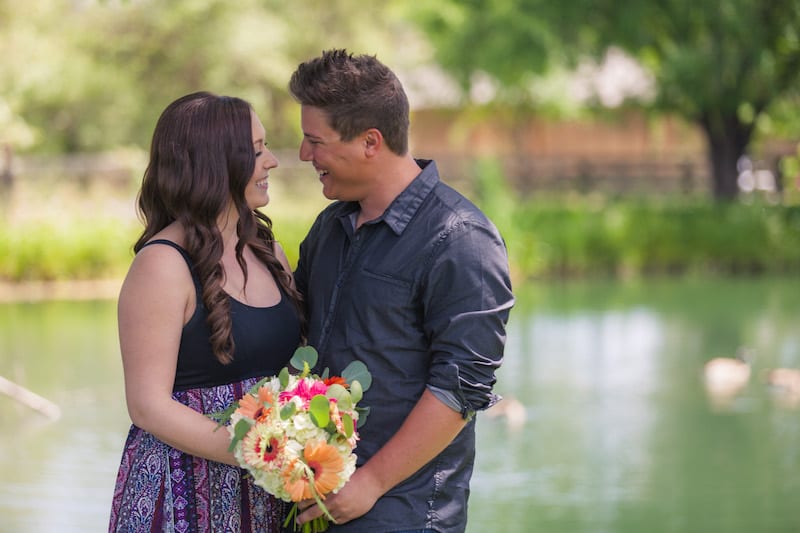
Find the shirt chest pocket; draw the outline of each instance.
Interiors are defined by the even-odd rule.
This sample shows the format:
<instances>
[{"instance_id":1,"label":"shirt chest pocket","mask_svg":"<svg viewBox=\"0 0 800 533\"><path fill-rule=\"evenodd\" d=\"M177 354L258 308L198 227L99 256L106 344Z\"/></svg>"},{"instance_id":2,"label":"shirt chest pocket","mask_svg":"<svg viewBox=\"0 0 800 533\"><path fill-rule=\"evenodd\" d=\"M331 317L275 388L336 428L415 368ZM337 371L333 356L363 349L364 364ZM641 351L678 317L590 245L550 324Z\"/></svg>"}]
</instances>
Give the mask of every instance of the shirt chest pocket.
<instances>
[{"instance_id":1,"label":"shirt chest pocket","mask_svg":"<svg viewBox=\"0 0 800 533\"><path fill-rule=\"evenodd\" d=\"M350 295L351 306L346 326L350 345L390 338L407 336L411 333L410 329L416 321L416 313L413 294L414 286L412 282L389 274L361 269L350 286L354 288Z\"/></svg>"}]
</instances>

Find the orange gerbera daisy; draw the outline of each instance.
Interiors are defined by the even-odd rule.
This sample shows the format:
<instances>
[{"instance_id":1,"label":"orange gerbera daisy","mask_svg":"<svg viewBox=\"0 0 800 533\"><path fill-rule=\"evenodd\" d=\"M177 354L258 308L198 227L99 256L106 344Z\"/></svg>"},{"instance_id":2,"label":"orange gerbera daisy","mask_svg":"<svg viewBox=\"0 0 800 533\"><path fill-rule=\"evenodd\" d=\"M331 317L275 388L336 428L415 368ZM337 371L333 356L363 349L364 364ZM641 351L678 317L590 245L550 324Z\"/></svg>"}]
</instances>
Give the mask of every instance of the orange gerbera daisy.
<instances>
[{"instance_id":1,"label":"orange gerbera daisy","mask_svg":"<svg viewBox=\"0 0 800 533\"><path fill-rule=\"evenodd\" d=\"M320 498L324 499L326 494L337 488L340 482L339 475L344 467L344 462L337 449L323 441L306 443L303 455L306 463L314 475L313 484L314 490ZM295 469L296 465L293 460L284 471L284 486L293 501L313 498L313 494L310 481L306 475L297 475L299 469Z\"/></svg>"},{"instance_id":2,"label":"orange gerbera daisy","mask_svg":"<svg viewBox=\"0 0 800 533\"><path fill-rule=\"evenodd\" d=\"M271 409L268 405L272 405L274 400L271 391L265 387L261 387L258 391L258 400L253 395L249 394L244 395L239 402L239 406L235 411L245 417L261 422L265 420Z\"/></svg>"},{"instance_id":3,"label":"orange gerbera daisy","mask_svg":"<svg viewBox=\"0 0 800 533\"><path fill-rule=\"evenodd\" d=\"M322 441L307 443L304 450L304 457L307 465L311 468L314 473L314 486L318 494L326 494L330 492L338 486L340 481L339 475L342 471L344 467L344 462L337 448Z\"/></svg>"},{"instance_id":4,"label":"orange gerbera daisy","mask_svg":"<svg viewBox=\"0 0 800 533\"><path fill-rule=\"evenodd\" d=\"M309 499L313 497L308 481L305 476L304 469L299 467L297 458L292 458L282 471L282 475L284 480L284 487L292 502L298 502L304 499Z\"/></svg>"}]
</instances>

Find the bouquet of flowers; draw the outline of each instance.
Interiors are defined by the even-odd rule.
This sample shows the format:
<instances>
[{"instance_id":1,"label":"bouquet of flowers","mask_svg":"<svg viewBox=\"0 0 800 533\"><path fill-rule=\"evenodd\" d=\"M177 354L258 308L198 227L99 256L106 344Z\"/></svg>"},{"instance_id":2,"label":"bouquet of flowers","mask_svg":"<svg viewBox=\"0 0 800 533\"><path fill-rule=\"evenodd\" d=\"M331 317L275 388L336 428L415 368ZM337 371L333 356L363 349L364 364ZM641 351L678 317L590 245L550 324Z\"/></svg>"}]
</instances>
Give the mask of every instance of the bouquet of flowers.
<instances>
[{"instance_id":1,"label":"bouquet of flowers","mask_svg":"<svg viewBox=\"0 0 800 533\"><path fill-rule=\"evenodd\" d=\"M356 456L353 452L358 440L357 428L366 421L367 409L356 407L364 392L371 385L371 376L363 362L354 361L338 376L328 376L328 369L321 376L309 373L317 360L317 352L312 346L299 347L289 364L300 373L291 373L288 367L283 369L278 376L263 379L234 404L224 411L210 415L222 425L226 425L231 436L230 448L242 467L252 475L257 485L276 497L288 502L295 502L283 527L293 522L298 512L297 501L314 498L325 514L314 521L304 524L303 531L307 533L325 531L332 519L323 502L327 494L337 492L349 479L355 470Z\"/></svg>"}]
</instances>

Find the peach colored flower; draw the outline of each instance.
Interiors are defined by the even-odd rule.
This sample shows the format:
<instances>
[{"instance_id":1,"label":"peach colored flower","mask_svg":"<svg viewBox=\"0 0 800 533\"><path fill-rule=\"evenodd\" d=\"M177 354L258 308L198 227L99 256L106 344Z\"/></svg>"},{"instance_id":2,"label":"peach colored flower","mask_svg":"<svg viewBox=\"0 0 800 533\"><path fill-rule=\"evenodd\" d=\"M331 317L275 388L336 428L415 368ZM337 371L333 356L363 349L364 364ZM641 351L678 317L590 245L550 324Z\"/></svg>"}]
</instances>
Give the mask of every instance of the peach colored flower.
<instances>
[{"instance_id":1,"label":"peach colored flower","mask_svg":"<svg viewBox=\"0 0 800 533\"><path fill-rule=\"evenodd\" d=\"M281 473L284 480L284 487L292 502L298 502L304 499L309 499L313 497L308 481L305 476L303 468L298 468L298 460L294 457L285 467Z\"/></svg>"},{"instance_id":2,"label":"peach colored flower","mask_svg":"<svg viewBox=\"0 0 800 533\"><path fill-rule=\"evenodd\" d=\"M321 499L325 499L325 495L339 486L340 480L339 475L344 468L344 463L336 448L322 441L306 443L303 454L305 462L314 474L313 489ZM283 471L284 487L294 502L313 498L311 482L305 474L304 469L298 469L294 458Z\"/></svg>"},{"instance_id":3,"label":"peach colored flower","mask_svg":"<svg viewBox=\"0 0 800 533\"><path fill-rule=\"evenodd\" d=\"M250 394L244 395L239 402L239 406L235 411L243 416L257 421L262 422L266 419L271 409L268 405L272 405L274 401L273 396L271 391L265 387L261 387L258 391L258 400Z\"/></svg>"},{"instance_id":4,"label":"peach colored flower","mask_svg":"<svg viewBox=\"0 0 800 533\"><path fill-rule=\"evenodd\" d=\"M321 441L307 443L304 450L304 456L306 463L311 468L314 473L314 486L318 494L323 495L329 493L338 486L340 480L339 475L342 471L344 467L343 460L337 449L333 446Z\"/></svg>"}]
</instances>

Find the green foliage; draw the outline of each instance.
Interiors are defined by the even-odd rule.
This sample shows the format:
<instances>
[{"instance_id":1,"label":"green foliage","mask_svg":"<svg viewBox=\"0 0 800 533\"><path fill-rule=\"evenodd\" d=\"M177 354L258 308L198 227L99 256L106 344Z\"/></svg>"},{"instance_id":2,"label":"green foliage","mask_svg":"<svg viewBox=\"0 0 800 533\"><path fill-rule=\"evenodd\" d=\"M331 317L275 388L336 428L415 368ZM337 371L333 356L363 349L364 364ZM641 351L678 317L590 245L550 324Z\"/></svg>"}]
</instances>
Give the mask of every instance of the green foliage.
<instances>
[{"instance_id":1,"label":"green foliage","mask_svg":"<svg viewBox=\"0 0 800 533\"><path fill-rule=\"evenodd\" d=\"M313 422L320 428L325 428L330 421L330 400L324 395L316 395L311 400L309 404L309 413Z\"/></svg>"},{"instance_id":2,"label":"green foliage","mask_svg":"<svg viewBox=\"0 0 800 533\"><path fill-rule=\"evenodd\" d=\"M800 271L800 204L774 205L754 198L747 202L716 203L682 198L613 199L594 195L525 199L514 198L501 181L491 186L485 204L479 194L475 200L497 224L507 244L514 278L537 278L670 275L700 274L784 273ZM72 221L67 217L57 221L26 226L0 225L0 279L11 281L122 278L133 256L130 247L139 230L135 223L128 227L116 221L81 219ZM341 373L348 382L366 390L371 383L368 374L356 364ZM296 358L291 364L301 370L311 359ZM299 241L283 242L287 251L296 251ZM484 185L495 179L487 172ZM354 387L350 394L361 395Z\"/></svg>"},{"instance_id":3,"label":"green foliage","mask_svg":"<svg viewBox=\"0 0 800 533\"><path fill-rule=\"evenodd\" d=\"M788 204L800 205L800 145L799 143L794 153L787 156L782 159L780 165L780 175L783 176L784 202Z\"/></svg>"},{"instance_id":4,"label":"green foliage","mask_svg":"<svg viewBox=\"0 0 800 533\"><path fill-rule=\"evenodd\" d=\"M800 271L800 206L795 203L773 204L756 195L734 202L718 203L684 197L659 198L647 197L610 198L599 194L547 196L520 199L508 185L498 162L484 158L474 166L473 186L476 202L496 224L508 246L513 277L518 278L547 278L624 277L662 275L781 273ZM796 189L786 194L797 194Z\"/></svg>"},{"instance_id":5,"label":"green foliage","mask_svg":"<svg viewBox=\"0 0 800 533\"><path fill-rule=\"evenodd\" d=\"M498 95L514 107L533 98L532 77L564 64L573 64L583 56L599 58L612 46L624 49L651 72L658 90L653 105L658 109L676 113L701 126L708 139L717 197L724 199L736 196L736 161L747 149L757 124L763 124L771 106L797 96L800 76L800 4L795 0L776 0L761 2L746 0L682 0L615 2L596 0L576 0L568 2L548 2L544 0L474 0L462 3L456 0L420 0L410 8L435 45L437 58L469 88L478 72L487 73L500 83ZM492 35L475 46L475 36Z\"/></svg>"},{"instance_id":6,"label":"green foliage","mask_svg":"<svg viewBox=\"0 0 800 533\"><path fill-rule=\"evenodd\" d=\"M683 200L610 200L575 199L556 203L531 201L514 212L518 234L526 234L527 240L511 240L510 249L512 260L525 277L649 276L654 275L787 273L800 271L800 209L796 206L773 205L761 202L735 203L687 202Z\"/></svg>"},{"instance_id":7,"label":"green foliage","mask_svg":"<svg viewBox=\"0 0 800 533\"><path fill-rule=\"evenodd\" d=\"M124 274L132 257L131 244L138 227L121 224L116 220L107 220L82 217L74 219L65 218L54 220L47 219L34 224L29 222L22 226L11 224L0 224L0 278L14 281L37 280L93 279L119 278Z\"/></svg>"},{"instance_id":8,"label":"green foliage","mask_svg":"<svg viewBox=\"0 0 800 533\"><path fill-rule=\"evenodd\" d=\"M355 429L355 425L352 416L344 412L341 416L344 429L344 433L347 438L350 438L353 434Z\"/></svg>"},{"instance_id":9,"label":"green foliage","mask_svg":"<svg viewBox=\"0 0 800 533\"><path fill-rule=\"evenodd\" d=\"M292 402L288 402L281 408L280 412L280 416L282 420L286 420L292 417L295 413L297 409L296 405Z\"/></svg>"},{"instance_id":10,"label":"green foliage","mask_svg":"<svg viewBox=\"0 0 800 533\"><path fill-rule=\"evenodd\" d=\"M589 54L600 58L610 45L623 48L639 59L657 77L660 105L695 119L713 108L736 112L747 102L758 113L777 96L796 89L800 59L800 4L791 0L752 2L748 0L684 0L617 2L589 0L555 3L542 0L475 0L468 2L453 0L421 0L409 9L436 47L437 58L468 85L474 71L486 71L506 86L525 86L533 73L541 73L564 64L572 64ZM476 35L493 35L478 46L474 46Z\"/></svg>"},{"instance_id":11,"label":"green foliage","mask_svg":"<svg viewBox=\"0 0 800 533\"><path fill-rule=\"evenodd\" d=\"M4 59L0 75L0 144L9 143L18 151L59 153L102 150L123 146L147 147L158 115L169 102L186 93L203 90L243 97L252 103L266 127L271 146L295 146L300 135L297 105L290 97L286 88L291 73L298 63L331 47L346 47L356 52L379 53L387 60L398 53L397 41L407 42L392 2L367 4L353 0L311 0L299 3L270 0L177 0L173 2L134 1L114 2L51 0L0 0L0 53Z\"/></svg>"},{"instance_id":12,"label":"green foliage","mask_svg":"<svg viewBox=\"0 0 800 533\"><path fill-rule=\"evenodd\" d=\"M297 348L290 361L291 366L296 369L307 373L316 365L318 358L318 354L315 348L311 346L302 346Z\"/></svg>"},{"instance_id":13,"label":"green foliage","mask_svg":"<svg viewBox=\"0 0 800 533\"><path fill-rule=\"evenodd\" d=\"M244 438L251 428L252 424L248 420L244 419L240 419L237 423L234 428L234 434L228 449L228 451L233 452L235 448L237 443Z\"/></svg>"},{"instance_id":14,"label":"green foliage","mask_svg":"<svg viewBox=\"0 0 800 533\"><path fill-rule=\"evenodd\" d=\"M362 361L354 360L342 371L341 376L349 383L355 385L355 391L352 393L360 397L362 393L370 388L372 381L371 373L369 372L367 367ZM353 399L356 403L359 400Z\"/></svg>"},{"instance_id":15,"label":"green foliage","mask_svg":"<svg viewBox=\"0 0 800 533\"><path fill-rule=\"evenodd\" d=\"M124 277L132 259L132 245L142 228L135 220L124 224L115 219L107 220L84 215L78 216L64 214L58 219L22 223L0 223L0 280L17 281L50 281L111 279ZM296 263L297 250L301 236L307 231L308 224L301 221L286 221L280 225L286 232L299 236L289 240L283 240L283 246L292 264Z\"/></svg>"},{"instance_id":16,"label":"green foliage","mask_svg":"<svg viewBox=\"0 0 800 533\"><path fill-rule=\"evenodd\" d=\"M352 398L350 394L344 386L337 384L333 384L328 387L325 396L330 399L335 399L340 409L345 410L352 409L353 403L357 403L360 399Z\"/></svg>"},{"instance_id":17,"label":"green foliage","mask_svg":"<svg viewBox=\"0 0 800 533\"><path fill-rule=\"evenodd\" d=\"M364 390L359 380L354 380L349 382L350 384L350 395L352 403L358 403L363 397L363 392ZM369 385L371 385L371 376L370 381Z\"/></svg>"}]
</instances>

